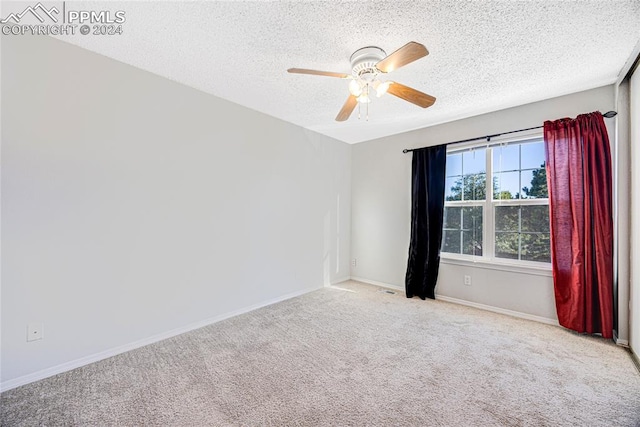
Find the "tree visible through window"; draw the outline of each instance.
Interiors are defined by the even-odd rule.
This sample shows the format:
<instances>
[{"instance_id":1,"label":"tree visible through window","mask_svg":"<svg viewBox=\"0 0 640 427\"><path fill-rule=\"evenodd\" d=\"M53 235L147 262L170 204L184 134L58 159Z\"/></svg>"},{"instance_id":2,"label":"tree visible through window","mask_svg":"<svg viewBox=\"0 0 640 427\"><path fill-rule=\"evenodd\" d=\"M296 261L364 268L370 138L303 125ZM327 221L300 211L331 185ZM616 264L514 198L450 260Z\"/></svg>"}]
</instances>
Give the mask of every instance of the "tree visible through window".
<instances>
[{"instance_id":1,"label":"tree visible through window","mask_svg":"<svg viewBox=\"0 0 640 427\"><path fill-rule=\"evenodd\" d=\"M543 141L537 140L494 147L482 147L448 154L442 252L540 262L550 262L548 196ZM487 177L491 177L488 184Z\"/></svg>"}]
</instances>

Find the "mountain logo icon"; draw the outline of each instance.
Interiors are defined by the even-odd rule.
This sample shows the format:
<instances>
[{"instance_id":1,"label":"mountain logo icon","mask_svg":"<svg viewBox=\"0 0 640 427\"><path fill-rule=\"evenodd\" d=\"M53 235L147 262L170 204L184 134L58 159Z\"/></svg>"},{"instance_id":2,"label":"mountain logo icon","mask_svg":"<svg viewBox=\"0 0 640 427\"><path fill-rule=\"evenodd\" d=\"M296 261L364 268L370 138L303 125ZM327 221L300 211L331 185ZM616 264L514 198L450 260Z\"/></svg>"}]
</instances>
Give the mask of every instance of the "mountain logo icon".
<instances>
[{"instance_id":1,"label":"mountain logo icon","mask_svg":"<svg viewBox=\"0 0 640 427\"><path fill-rule=\"evenodd\" d=\"M54 23L58 22L57 18L52 14L59 14L59 10L55 7L48 9L39 2L34 6L29 6L22 12L17 14L11 13L4 19L0 20L0 23L5 24L12 20L17 24L19 24L22 18L29 13L36 17L41 23L45 23L45 19L38 13L38 11L43 14L50 18Z\"/></svg>"}]
</instances>

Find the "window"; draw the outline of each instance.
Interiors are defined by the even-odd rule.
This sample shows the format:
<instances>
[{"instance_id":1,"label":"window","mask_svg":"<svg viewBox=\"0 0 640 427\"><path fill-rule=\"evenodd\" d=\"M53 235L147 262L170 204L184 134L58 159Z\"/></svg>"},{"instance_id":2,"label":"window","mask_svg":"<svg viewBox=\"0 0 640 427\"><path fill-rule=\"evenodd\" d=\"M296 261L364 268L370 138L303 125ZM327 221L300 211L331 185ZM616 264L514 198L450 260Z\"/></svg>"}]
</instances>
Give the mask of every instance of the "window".
<instances>
[{"instance_id":1,"label":"window","mask_svg":"<svg viewBox=\"0 0 640 427\"><path fill-rule=\"evenodd\" d=\"M544 147L542 138L487 146L479 146L449 151L447 158L445 200L442 253L510 260L550 263L550 249L549 216Z\"/></svg>"}]
</instances>

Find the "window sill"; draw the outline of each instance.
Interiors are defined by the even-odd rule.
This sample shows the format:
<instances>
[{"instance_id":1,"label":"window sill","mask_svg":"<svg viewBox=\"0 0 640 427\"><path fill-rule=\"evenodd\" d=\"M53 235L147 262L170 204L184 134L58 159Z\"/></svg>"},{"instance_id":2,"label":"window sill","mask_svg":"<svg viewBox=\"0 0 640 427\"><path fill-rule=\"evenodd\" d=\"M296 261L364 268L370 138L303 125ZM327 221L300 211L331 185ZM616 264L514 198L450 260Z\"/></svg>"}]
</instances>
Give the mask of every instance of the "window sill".
<instances>
[{"instance_id":1,"label":"window sill","mask_svg":"<svg viewBox=\"0 0 640 427\"><path fill-rule=\"evenodd\" d=\"M449 254L441 253L441 262L444 264L458 265L477 268L481 268L501 271L543 276L548 277L552 277L552 272L551 265L543 263L513 262L481 257L475 257L457 256Z\"/></svg>"}]
</instances>

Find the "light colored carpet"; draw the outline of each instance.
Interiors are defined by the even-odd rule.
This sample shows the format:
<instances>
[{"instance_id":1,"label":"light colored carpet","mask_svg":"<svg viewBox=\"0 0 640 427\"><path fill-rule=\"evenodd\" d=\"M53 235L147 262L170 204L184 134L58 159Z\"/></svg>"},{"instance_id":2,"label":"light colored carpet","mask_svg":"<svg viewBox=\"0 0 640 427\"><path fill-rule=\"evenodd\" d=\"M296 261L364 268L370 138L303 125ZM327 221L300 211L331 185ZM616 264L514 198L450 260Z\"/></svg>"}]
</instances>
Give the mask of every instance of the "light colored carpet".
<instances>
[{"instance_id":1,"label":"light colored carpet","mask_svg":"<svg viewBox=\"0 0 640 427\"><path fill-rule=\"evenodd\" d=\"M2 426L49 425L276 426L393 426L640 426L640 377L626 351L602 339L576 335L559 328L438 301L407 299L402 294L388 295L371 286L350 282L338 286L347 290L327 288L212 325L183 335L3 393L0 397Z\"/></svg>"}]
</instances>

